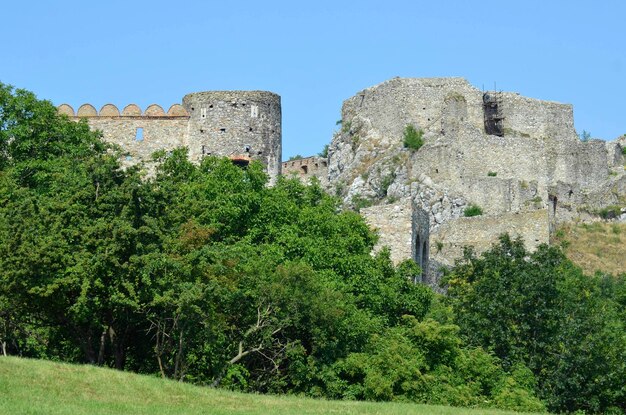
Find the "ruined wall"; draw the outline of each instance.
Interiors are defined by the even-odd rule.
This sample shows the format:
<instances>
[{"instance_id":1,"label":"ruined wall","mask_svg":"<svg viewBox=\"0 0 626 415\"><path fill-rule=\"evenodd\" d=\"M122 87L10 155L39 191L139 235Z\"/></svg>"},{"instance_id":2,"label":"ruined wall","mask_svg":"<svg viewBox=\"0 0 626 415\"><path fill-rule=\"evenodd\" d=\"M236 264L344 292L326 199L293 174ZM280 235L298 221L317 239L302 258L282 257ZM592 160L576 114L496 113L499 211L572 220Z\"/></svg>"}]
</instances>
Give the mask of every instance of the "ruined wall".
<instances>
[{"instance_id":1,"label":"ruined wall","mask_svg":"<svg viewBox=\"0 0 626 415\"><path fill-rule=\"evenodd\" d=\"M70 105L63 104L58 107L58 112L74 119L85 118L92 129L101 130L105 140L121 146L125 154L124 164L133 164L139 161L148 161L156 150L168 150L186 145L191 161L197 161L205 155L225 156L242 161L258 160L265 165L272 184L281 171L281 110L280 97L270 92L260 91L213 91L188 94L183 99L183 105L177 104L171 106L167 113L157 104L149 105L144 112L135 104L128 105L121 112L113 104L104 105L99 112L91 104L83 104L76 113Z\"/></svg>"},{"instance_id":2,"label":"ruined wall","mask_svg":"<svg viewBox=\"0 0 626 415\"><path fill-rule=\"evenodd\" d=\"M312 177L316 177L319 181L321 186L325 189L328 185L328 163L326 158L314 156L312 157L286 161L282 163L282 174L288 177L295 177L305 184L309 184Z\"/></svg>"},{"instance_id":3,"label":"ruined wall","mask_svg":"<svg viewBox=\"0 0 626 415\"><path fill-rule=\"evenodd\" d=\"M131 104L125 107L121 113L113 104L105 104L98 113L91 104L83 104L75 116L72 108L67 103L59 107L59 112L67 115L76 119L85 118L92 129L103 131L103 138L107 141L121 146L125 153L126 157L124 161L132 163L141 160L149 160L152 154L158 150L170 150L183 145L187 128L188 116L182 107L173 105L167 113L158 105L150 105L143 113L138 106Z\"/></svg>"},{"instance_id":4,"label":"ruined wall","mask_svg":"<svg viewBox=\"0 0 626 415\"><path fill-rule=\"evenodd\" d=\"M190 115L186 144L189 148L190 159L196 160L205 155L220 155L232 157L248 157L253 160L259 160L266 166L271 182L275 181L281 170L282 145L281 140L281 108L280 97L274 93L263 91L211 91L188 94L183 99L183 105Z\"/></svg>"},{"instance_id":5,"label":"ruined wall","mask_svg":"<svg viewBox=\"0 0 626 415\"><path fill-rule=\"evenodd\" d=\"M523 97L516 93L488 92L489 98L461 78L403 79L395 78L360 92L344 102L342 109L342 130L335 135L329 147L329 180L331 187L340 194L348 207L363 199L385 206L368 209L382 213L376 227L384 229L385 212L393 211L399 200L411 198L418 210L426 215L430 234L428 270L460 255L460 245L472 244L484 249L497 240L498 235L508 230L525 238L531 249L541 242L547 242L549 233L559 222L587 218L592 212L612 204L626 203L622 185L625 181L620 143L609 145L596 139L581 143L575 131L571 105ZM407 124L423 131L424 144L418 151L403 146L403 134ZM401 237L386 238L392 250L406 256L406 244ZM464 209L473 203L482 207L483 215L477 218L464 218ZM412 257L419 261L425 250L413 248ZM401 230L402 225L397 223L393 227Z\"/></svg>"},{"instance_id":6,"label":"ruined wall","mask_svg":"<svg viewBox=\"0 0 626 415\"><path fill-rule=\"evenodd\" d=\"M413 233L412 216L412 208L410 198L406 198L393 205L379 205L361 209L360 212L366 222L379 234L379 240L374 249L374 252L378 252L385 246L392 248L391 253L391 258L394 263L397 264L406 259L412 258L413 247L412 240Z\"/></svg>"},{"instance_id":7,"label":"ruined wall","mask_svg":"<svg viewBox=\"0 0 626 415\"><path fill-rule=\"evenodd\" d=\"M430 248L431 256L436 260L447 265L453 265L455 259L461 258L464 246L472 246L478 254L490 249L493 243L497 242L500 235L507 233L515 238L520 237L524 240L525 246L533 252L540 244L549 243L549 215L547 209L540 209L531 212L519 213L505 213L489 216L461 217L453 219L443 224L430 235Z\"/></svg>"}]
</instances>

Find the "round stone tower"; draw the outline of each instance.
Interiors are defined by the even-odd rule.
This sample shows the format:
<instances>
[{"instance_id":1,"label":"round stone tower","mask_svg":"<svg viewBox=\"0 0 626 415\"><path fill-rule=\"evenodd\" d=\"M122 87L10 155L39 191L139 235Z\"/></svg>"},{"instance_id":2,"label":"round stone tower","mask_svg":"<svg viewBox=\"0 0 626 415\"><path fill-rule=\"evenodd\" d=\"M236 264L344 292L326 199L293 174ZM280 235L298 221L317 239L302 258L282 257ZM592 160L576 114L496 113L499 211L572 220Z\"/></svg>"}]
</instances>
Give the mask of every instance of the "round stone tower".
<instances>
[{"instance_id":1,"label":"round stone tower","mask_svg":"<svg viewBox=\"0 0 626 415\"><path fill-rule=\"evenodd\" d=\"M279 95L265 91L209 91L188 94L183 99L183 105L190 116L188 125L187 144L190 158L195 161L206 155L228 156L238 163L246 163L251 160L262 161L270 178L270 183L274 182L280 173L282 152L281 142L281 104Z\"/></svg>"}]
</instances>

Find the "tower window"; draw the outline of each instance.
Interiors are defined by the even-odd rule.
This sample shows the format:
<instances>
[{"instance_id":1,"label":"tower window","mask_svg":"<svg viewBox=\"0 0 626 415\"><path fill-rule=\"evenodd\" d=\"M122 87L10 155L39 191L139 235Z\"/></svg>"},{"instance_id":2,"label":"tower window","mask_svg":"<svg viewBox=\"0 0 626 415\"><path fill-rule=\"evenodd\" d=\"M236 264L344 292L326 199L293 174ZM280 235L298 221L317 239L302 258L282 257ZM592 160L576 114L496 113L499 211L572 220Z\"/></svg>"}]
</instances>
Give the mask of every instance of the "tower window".
<instances>
[{"instance_id":1,"label":"tower window","mask_svg":"<svg viewBox=\"0 0 626 415\"><path fill-rule=\"evenodd\" d=\"M206 118L207 112L207 108L201 108L201 118Z\"/></svg>"},{"instance_id":2,"label":"tower window","mask_svg":"<svg viewBox=\"0 0 626 415\"><path fill-rule=\"evenodd\" d=\"M136 131L135 141L143 141L144 137L144 134L143 127L138 127L137 126Z\"/></svg>"}]
</instances>

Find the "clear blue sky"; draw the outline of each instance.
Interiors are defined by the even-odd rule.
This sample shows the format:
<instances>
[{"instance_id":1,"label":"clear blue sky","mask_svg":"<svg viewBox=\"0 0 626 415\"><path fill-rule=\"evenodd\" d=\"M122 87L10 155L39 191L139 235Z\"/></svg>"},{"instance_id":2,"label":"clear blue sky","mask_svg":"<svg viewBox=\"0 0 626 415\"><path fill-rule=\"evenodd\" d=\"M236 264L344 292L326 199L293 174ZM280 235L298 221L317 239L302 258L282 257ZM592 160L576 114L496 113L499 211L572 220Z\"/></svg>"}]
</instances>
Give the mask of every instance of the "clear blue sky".
<instances>
[{"instance_id":1,"label":"clear blue sky","mask_svg":"<svg viewBox=\"0 0 626 415\"><path fill-rule=\"evenodd\" d=\"M283 156L316 154L331 138L343 101L362 89L396 76L407 77L462 76L479 88L497 83L498 89L518 92L526 96L574 104L576 129L590 131L593 137L612 139L626 132L626 1L531 1L367 1L349 2L318 0L311 2L287 1L105 1L4 1L2 5L0 81L31 90L58 105L65 102L76 108L87 101L98 108L109 101L121 108L132 102L144 108L154 102L166 108L180 101L185 93L207 90L240 89L270 90L283 96Z\"/></svg>"}]
</instances>

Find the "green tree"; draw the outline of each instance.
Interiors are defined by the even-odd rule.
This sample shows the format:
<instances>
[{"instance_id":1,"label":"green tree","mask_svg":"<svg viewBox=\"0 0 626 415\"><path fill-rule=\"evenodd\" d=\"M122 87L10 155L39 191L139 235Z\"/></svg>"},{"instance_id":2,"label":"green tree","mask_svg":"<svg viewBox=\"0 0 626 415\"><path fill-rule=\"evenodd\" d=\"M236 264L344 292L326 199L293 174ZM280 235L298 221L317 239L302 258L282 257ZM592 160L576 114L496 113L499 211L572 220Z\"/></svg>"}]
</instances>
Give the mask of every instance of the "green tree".
<instances>
[{"instance_id":1,"label":"green tree","mask_svg":"<svg viewBox=\"0 0 626 415\"><path fill-rule=\"evenodd\" d=\"M603 295L595 278L585 276L555 247L542 246L534 253L527 252L521 240L512 240L505 234L498 244L479 258L470 251L466 252L465 260L454 269L447 279L450 300L463 336L472 344L490 350L501 359L507 369L521 363L531 369L537 378L537 394L545 400L551 410L560 411L586 410L592 412L604 411L612 407L624 408L624 393L621 381L625 373L626 344L623 337L624 325L618 317L616 303Z\"/></svg>"}]
</instances>

